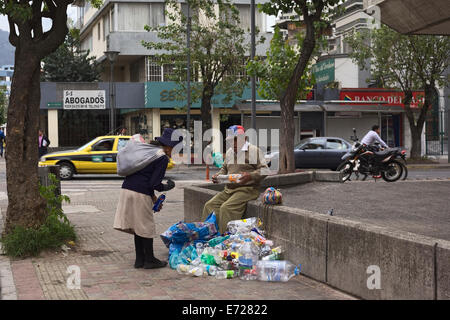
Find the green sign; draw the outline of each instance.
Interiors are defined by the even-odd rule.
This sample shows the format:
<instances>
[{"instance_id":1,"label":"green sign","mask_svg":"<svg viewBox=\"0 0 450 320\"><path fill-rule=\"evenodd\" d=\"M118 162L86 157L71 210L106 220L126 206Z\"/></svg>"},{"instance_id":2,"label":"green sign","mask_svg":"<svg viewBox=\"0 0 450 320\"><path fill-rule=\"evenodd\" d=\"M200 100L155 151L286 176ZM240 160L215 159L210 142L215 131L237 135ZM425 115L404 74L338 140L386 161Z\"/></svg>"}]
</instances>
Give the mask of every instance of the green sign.
<instances>
[{"instance_id":1,"label":"green sign","mask_svg":"<svg viewBox=\"0 0 450 320\"><path fill-rule=\"evenodd\" d=\"M317 63L312 66L312 71L315 77L315 79L317 84L333 82L335 79L335 59L326 59L328 60L324 60Z\"/></svg>"},{"instance_id":2,"label":"green sign","mask_svg":"<svg viewBox=\"0 0 450 320\"><path fill-rule=\"evenodd\" d=\"M181 108L187 106L187 100L179 100L177 96L178 86L176 82L167 82L145 82L145 108ZM214 107L227 108L231 108L237 100L246 100L251 99L251 89L249 88L244 89L242 97L235 97L228 103L226 104L222 101L226 95L214 95L212 99L212 103ZM201 104L199 101L191 103L191 108L200 108ZM257 93L257 99L261 99L258 95ZM195 86L192 82L191 87Z\"/></svg>"},{"instance_id":3,"label":"green sign","mask_svg":"<svg viewBox=\"0 0 450 320\"><path fill-rule=\"evenodd\" d=\"M59 109L63 107L63 103L61 102L50 102L46 104L49 109Z\"/></svg>"}]
</instances>

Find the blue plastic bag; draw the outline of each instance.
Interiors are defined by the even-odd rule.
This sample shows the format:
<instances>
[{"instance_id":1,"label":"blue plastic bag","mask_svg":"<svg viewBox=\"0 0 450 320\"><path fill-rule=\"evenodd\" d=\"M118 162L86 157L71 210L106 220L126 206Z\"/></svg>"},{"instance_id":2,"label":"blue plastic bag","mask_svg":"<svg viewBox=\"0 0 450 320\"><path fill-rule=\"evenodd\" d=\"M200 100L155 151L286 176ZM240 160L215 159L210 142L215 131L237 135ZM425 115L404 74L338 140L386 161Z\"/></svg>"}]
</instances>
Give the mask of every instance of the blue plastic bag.
<instances>
[{"instance_id":1,"label":"blue plastic bag","mask_svg":"<svg viewBox=\"0 0 450 320\"><path fill-rule=\"evenodd\" d=\"M175 269L179 263L188 264L197 257L197 253L195 249L195 244L198 242L205 242L220 235L215 213L213 211L204 222L185 223L180 221L172 226L160 235L163 242L169 249L169 263L170 267Z\"/></svg>"},{"instance_id":2,"label":"blue plastic bag","mask_svg":"<svg viewBox=\"0 0 450 320\"><path fill-rule=\"evenodd\" d=\"M196 240L209 240L219 235L219 229L216 217L213 211L207 218L204 222L195 222L191 223L179 222L173 225L159 236L167 247L169 247L170 243L179 243L184 244Z\"/></svg>"}]
</instances>

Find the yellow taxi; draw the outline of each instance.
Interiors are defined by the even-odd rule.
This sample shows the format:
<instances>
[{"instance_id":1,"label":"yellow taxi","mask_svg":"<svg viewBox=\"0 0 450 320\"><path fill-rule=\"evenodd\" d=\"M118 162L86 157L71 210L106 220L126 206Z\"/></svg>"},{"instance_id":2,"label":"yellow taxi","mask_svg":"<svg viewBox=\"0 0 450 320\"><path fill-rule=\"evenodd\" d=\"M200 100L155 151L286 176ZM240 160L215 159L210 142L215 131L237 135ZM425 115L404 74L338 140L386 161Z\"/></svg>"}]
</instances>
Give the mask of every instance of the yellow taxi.
<instances>
[{"instance_id":1,"label":"yellow taxi","mask_svg":"<svg viewBox=\"0 0 450 320\"><path fill-rule=\"evenodd\" d=\"M60 165L60 178L65 181L72 178L74 174L116 174L117 170L116 159L118 151L126 145L131 136L126 136L110 135L108 136L101 136L96 138L75 150L70 150L45 154L39 161L39 166L54 165ZM175 163L170 159L167 169L171 169Z\"/></svg>"}]
</instances>

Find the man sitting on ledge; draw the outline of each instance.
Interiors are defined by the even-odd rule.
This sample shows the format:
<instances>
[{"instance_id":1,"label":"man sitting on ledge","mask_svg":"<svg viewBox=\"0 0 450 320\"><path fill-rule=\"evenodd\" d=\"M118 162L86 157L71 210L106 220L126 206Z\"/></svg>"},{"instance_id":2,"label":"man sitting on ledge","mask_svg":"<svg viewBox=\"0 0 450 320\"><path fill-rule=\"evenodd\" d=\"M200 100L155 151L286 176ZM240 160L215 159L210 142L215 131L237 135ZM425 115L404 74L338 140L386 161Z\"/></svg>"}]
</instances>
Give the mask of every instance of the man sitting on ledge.
<instances>
[{"instance_id":1,"label":"man sitting on ledge","mask_svg":"<svg viewBox=\"0 0 450 320\"><path fill-rule=\"evenodd\" d=\"M237 183L228 183L223 190L205 204L202 215L202 221L204 221L210 213L215 211L219 227L219 232L223 234L226 230L228 221L241 219L246 210L247 202L258 198L260 184L267 174L268 168L265 162L262 151L256 146L249 143L242 126L236 125L228 128L227 145L232 143L232 146L227 150L223 165L219 172L212 176L213 183L219 183L217 175L241 174L242 176Z\"/></svg>"}]
</instances>

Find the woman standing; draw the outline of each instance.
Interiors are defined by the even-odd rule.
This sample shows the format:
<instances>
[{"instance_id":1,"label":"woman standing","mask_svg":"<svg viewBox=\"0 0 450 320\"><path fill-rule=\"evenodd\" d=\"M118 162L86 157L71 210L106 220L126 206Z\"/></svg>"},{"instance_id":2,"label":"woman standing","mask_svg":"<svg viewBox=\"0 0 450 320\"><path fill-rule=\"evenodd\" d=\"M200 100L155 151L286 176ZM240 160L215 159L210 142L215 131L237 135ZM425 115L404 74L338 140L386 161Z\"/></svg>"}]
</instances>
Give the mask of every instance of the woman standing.
<instances>
[{"instance_id":1,"label":"woman standing","mask_svg":"<svg viewBox=\"0 0 450 320\"><path fill-rule=\"evenodd\" d=\"M174 181L168 180L166 185L162 183L173 147L183 140L175 141L171 140L173 129L167 127L164 131L162 136L147 144L140 135L135 135L119 152L117 158L118 175L126 175L120 194L114 224L115 229L129 233L134 234L134 239L136 255L135 268L142 268L149 269L165 267L168 263L155 258L153 250L153 239L156 235L156 232L152 208L157 199L153 190L161 192L171 190L175 185ZM162 204L157 210L161 210Z\"/></svg>"}]
</instances>

